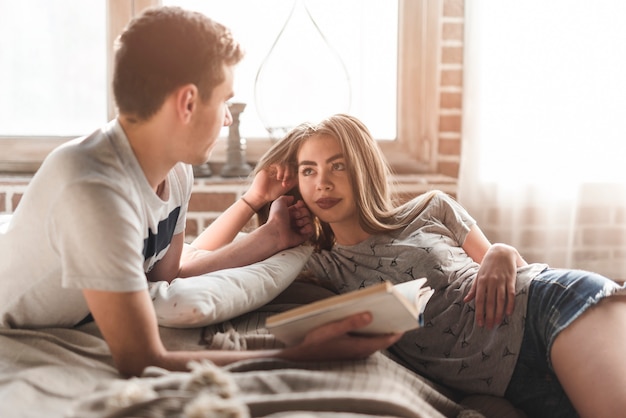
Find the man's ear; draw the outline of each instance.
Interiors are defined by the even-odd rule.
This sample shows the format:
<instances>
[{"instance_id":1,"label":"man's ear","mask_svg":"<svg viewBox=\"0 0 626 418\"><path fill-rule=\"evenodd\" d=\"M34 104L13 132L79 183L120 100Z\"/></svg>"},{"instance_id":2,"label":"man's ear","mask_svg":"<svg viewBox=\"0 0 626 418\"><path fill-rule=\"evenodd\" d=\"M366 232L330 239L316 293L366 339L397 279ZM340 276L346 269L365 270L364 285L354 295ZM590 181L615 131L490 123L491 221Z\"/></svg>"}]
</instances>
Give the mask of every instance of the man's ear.
<instances>
[{"instance_id":1,"label":"man's ear","mask_svg":"<svg viewBox=\"0 0 626 418\"><path fill-rule=\"evenodd\" d=\"M188 123L191 119L193 113L198 105L199 95L197 87L193 84L188 84L179 88L176 97L176 102L177 112L179 116L183 122Z\"/></svg>"}]
</instances>

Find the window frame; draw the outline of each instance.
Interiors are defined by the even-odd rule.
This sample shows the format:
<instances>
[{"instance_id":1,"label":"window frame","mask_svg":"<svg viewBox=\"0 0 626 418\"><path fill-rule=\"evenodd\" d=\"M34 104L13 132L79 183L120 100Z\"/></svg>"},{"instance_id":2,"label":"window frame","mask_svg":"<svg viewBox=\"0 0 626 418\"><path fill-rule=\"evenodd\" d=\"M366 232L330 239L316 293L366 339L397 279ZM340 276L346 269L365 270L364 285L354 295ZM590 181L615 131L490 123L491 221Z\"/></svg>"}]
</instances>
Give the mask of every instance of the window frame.
<instances>
[{"instance_id":1,"label":"window frame","mask_svg":"<svg viewBox=\"0 0 626 418\"><path fill-rule=\"evenodd\" d=\"M380 146L397 174L416 174L436 173L439 105L439 70L441 43L442 2L423 0L399 0L398 43L397 138L393 141L379 141ZM47 136L23 137L0 136L0 172L23 173L32 173L36 171L47 154L53 149L74 137ZM108 120L114 119L116 113L111 86L113 63L113 42L129 20L145 8L161 4L159 0L107 0L107 42L107 79L108 89L107 98ZM246 156L249 161L256 161L271 144L270 138L249 140L246 145ZM226 160L226 141L221 140L217 143L210 162L222 162Z\"/></svg>"}]
</instances>

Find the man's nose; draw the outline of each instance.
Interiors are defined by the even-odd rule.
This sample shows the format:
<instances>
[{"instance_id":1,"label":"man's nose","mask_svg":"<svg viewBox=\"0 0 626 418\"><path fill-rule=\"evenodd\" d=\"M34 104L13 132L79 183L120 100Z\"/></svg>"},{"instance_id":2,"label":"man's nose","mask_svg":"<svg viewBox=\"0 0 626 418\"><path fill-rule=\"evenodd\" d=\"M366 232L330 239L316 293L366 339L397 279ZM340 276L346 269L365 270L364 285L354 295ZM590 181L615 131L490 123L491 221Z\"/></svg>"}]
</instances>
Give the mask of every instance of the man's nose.
<instances>
[{"instance_id":1,"label":"man's nose","mask_svg":"<svg viewBox=\"0 0 626 418\"><path fill-rule=\"evenodd\" d=\"M227 105L224 120L224 124L223 126L227 127L231 125L233 122L233 118L229 108Z\"/></svg>"}]
</instances>

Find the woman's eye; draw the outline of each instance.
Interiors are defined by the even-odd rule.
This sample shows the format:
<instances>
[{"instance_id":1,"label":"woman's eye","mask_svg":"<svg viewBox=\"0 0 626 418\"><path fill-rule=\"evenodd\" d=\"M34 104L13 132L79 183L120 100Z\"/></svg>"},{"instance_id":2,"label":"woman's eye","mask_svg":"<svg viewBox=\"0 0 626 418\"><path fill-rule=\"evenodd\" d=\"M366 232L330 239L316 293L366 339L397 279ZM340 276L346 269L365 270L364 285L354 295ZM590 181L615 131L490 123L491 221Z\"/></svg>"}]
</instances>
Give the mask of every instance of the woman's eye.
<instances>
[{"instance_id":1,"label":"woman's eye","mask_svg":"<svg viewBox=\"0 0 626 418\"><path fill-rule=\"evenodd\" d=\"M314 171L310 168L303 168L300 172L301 175L304 176L308 176L312 174L313 172Z\"/></svg>"},{"instance_id":2,"label":"woman's eye","mask_svg":"<svg viewBox=\"0 0 626 418\"><path fill-rule=\"evenodd\" d=\"M333 170L338 171L344 171L345 169L345 163L341 162L334 162L332 166Z\"/></svg>"}]
</instances>

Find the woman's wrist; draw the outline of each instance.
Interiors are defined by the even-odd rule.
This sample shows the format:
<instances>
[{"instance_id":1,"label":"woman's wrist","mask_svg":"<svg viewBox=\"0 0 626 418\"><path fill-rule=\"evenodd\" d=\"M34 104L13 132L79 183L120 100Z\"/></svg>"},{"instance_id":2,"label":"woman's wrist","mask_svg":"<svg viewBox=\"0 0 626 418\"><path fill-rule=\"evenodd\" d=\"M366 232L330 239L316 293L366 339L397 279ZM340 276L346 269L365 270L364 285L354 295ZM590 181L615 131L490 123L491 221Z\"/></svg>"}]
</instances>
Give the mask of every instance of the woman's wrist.
<instances>
[{"instance_id":1,"label":"woman's wrist","mask_svg":"<svg viewBox=\"0 0 626 418\"><path fill-rule=\"evenodd\" d=\"M501 243L495 243L491 245L488 251L493 256L497 256L504 257L513 261L517 266L521 257L519 253L516 248L507 244Z\"/></svg>"},{"instance_id":2,"label":"woman's wrist","mask_svg":"<svg viewBox=\"0 0 626 418\"><path fill-rule=\"evenodd\" d=\"M244 203L251 209L253 213L257 213L258 211L258 210L249 200L242 196L240 199L243 203Z\"/></svg>"},{"instance_id":3,"label":"woman's wrist","mask_svg":"<svg viewBox=\"0 0 626 418\"><path fill-rule=\"evenodd\" d=\"M266 203L260 199L254 197L249 194L245 193L247 194L242 195L240 199L241 200L255 213L258 213L259 211Z\"/></svg>"}]
</instances>

